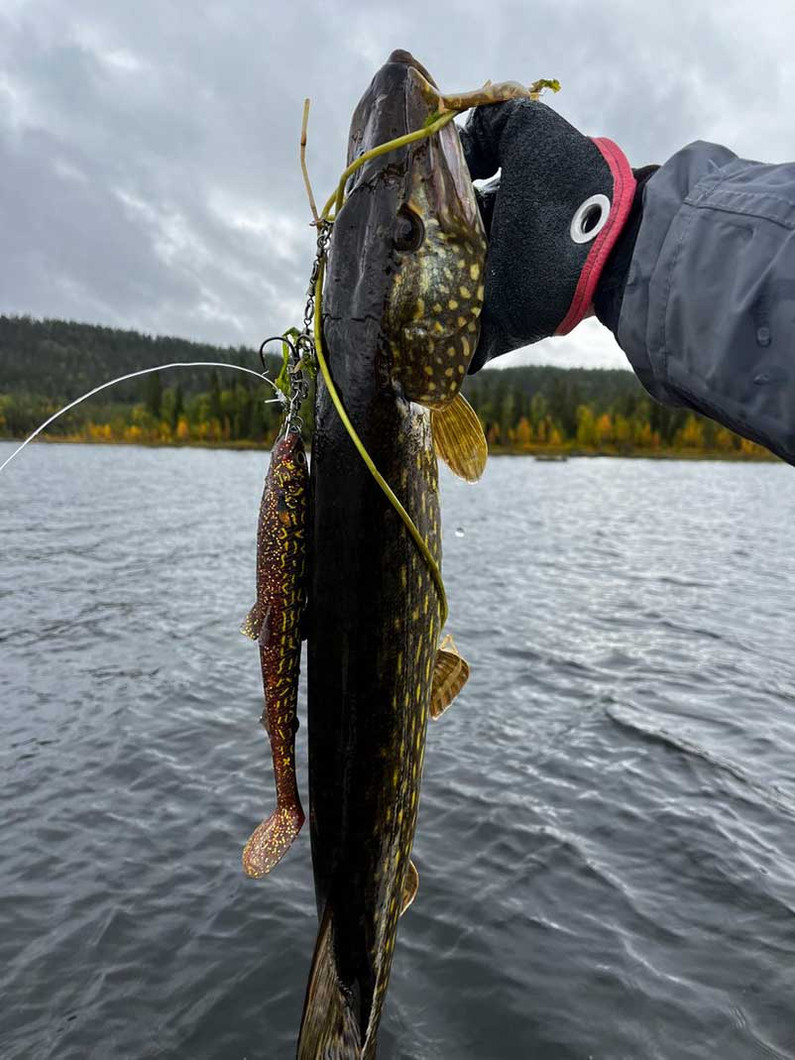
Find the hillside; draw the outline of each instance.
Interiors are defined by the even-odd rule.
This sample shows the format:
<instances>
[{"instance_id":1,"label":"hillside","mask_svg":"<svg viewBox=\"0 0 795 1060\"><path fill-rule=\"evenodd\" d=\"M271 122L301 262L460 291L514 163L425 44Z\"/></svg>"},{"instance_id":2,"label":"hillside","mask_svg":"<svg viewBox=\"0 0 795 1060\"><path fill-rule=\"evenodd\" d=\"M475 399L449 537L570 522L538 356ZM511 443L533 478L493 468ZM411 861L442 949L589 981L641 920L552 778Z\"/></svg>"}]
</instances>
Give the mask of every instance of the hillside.
<instances>
[{"instance_id":1,"label":"hillside","mask_svg":"<svg viewBox=\"0 0 795 1060\"><path fill-rule=\"evenodd\" d=\"M223 348L176 338L150 336L136 332L58 320L34 320L28 317L0 316L0 394L27 394L68 401L109 379L141 369L178 361L212 360L258 368L259 360L255 350ZM179 383L184 393L197 393L208 388L208 374L204 370L186 371L180 372ZM115 401L136 401L141 391L140 383L130 382L119 386L113 393Z\"/></svg>"},{"instance_id":2,"label":"hillside","mask_svg":"<svg viewBox=\"0 0 795 1060\"><path fill-rule=\"evenodd\" d=\"M724 429L683 409L666 409L651 400L630 371L596 369L566 369L536 366L483 371L466 381L465 392L481 419L492 449L522 452L535 451L747 456L768 455ZM228 348L66 321L0 316L0 437L24 436L62 405L107 380L140 369L181 361L207 360L259 368L259 357L253 348ZM198 444L270 444L279 425L278 408L264 404L266 389L252 378L216 370L194 369L155 375L119 385L92 402L86 402L54 425L49 435L79 440ZM311 407L306 406L306 417L311 431Z\"/></svg>"}]
</instances>

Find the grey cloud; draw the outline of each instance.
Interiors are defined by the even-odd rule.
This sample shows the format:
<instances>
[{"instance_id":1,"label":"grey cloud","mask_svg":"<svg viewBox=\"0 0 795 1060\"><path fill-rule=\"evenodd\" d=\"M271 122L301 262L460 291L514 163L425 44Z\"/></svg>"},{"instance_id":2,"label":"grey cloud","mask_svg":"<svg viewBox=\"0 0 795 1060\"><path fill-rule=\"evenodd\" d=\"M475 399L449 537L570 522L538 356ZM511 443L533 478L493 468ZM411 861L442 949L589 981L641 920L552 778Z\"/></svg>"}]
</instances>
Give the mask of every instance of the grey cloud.
<instances>
[{"instance_id":1,"label":"grey cloud","mask_svg":"<svg viewBox=\"0 0 795 1060\"><path fill-rule=\"evenodd\" d=\"M615 138L635 164L661 160L694 137L715 138L752 157L794 157L795 143L785 118L795 81L787 50L795 28L795 14L786 3L699 5L676 0L662 6L607 0L597 5L551 0L529 4L519 0L408 2L217 3L98 0L41 0L5 5L0 18L0 157L2 168L0 290L2 311L66 316L233 344L248 343L294 322L302 304L314 239L296 156L302 99L312 96L309 156L317 197L326 198L343 166L348 116L375 69L395 46L409 48L429 67L442 87L465 89L490 79L558 76L565 87L553 104L582 130ZM591 323L561 344L545 344L522 357L623 364L617 347Z\"/></svg>"}]
</instances>

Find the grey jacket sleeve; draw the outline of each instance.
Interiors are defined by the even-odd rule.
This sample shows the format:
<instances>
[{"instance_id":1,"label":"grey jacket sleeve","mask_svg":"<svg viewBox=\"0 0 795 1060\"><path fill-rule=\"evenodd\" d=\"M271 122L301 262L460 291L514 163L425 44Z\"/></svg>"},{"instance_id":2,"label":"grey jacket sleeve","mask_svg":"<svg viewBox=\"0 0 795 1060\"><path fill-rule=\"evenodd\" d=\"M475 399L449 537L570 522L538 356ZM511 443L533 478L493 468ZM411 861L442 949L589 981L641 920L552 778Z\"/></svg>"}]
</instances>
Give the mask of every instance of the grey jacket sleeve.
<instances>
[{"instance_id":1,"label":"grey jacket sleeve","mask_svg":"<svg viewBox=\"0 0 795 1060\"><path fill-rule=\"evenodd\" d=\"M688 406L763 445L795 465L795 163L771 165L740 159L724 147L697 141L676 154L652 176L645 186L642 219L631 261L618 322L617 338L642 383L659 402Z\"/></svg>"}]
</instances>

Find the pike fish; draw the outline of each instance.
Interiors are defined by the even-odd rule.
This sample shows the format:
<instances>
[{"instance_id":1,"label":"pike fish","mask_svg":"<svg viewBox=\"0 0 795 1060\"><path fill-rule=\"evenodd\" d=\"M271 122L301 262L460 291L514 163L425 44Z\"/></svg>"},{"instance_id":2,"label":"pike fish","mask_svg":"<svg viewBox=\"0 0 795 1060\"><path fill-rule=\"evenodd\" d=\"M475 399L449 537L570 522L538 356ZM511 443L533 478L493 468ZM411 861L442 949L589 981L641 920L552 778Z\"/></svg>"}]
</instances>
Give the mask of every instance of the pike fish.
<instances>
[{"instance_id":1,"label":"pike fish","mask_svg":"<svg viewBox=\"0 0 795 1060\"><path fill-rule=\"evenodd\" d=\"M310 831L319 929L307 990L298 1048L299 1060L367 1060L375 1056L377 1032L392 963L399 915L416 893L418 878L411 861L429 713L441 714L466 679L468 669L449 640L439 647L443 603L430 566L353 445L319 376L310 488L313 549L308 643ZM436 455L467 479L478 477L487 451L480 424L459 391L478 338L486 239L455 126L451 123L431 137L367 161L350 179L347 198L334 223L323 302L322 332L330 372L350 419L375 464L410 515L438 565L442 555ZM428 72L406 52L395 52L377 74L353 114L347 161L378 145L417 129L444 104ZM515 85L491 87L473 95L472 104L528 92Z\"/></svg>"},{"instance_id":2,"label":"pike fish","mask_svg":"<svg viewBox=\"0 0 795 1060\"><path fill-rule=\"evenodd\" d=\"M296 712L301 649L301 629L306 593L308 490L308 467L301 434L289 429L274 444L261 502L257 535L256 600L240 630L259 644L265 704L262 719L270 740L277 801L276 810L255 829L243 850L243 866L247 875L258 878L269 872L284 856L303 825L305 819L297 787L295 767L295 735L298 725Z\"/></svg>"}]
</instances>

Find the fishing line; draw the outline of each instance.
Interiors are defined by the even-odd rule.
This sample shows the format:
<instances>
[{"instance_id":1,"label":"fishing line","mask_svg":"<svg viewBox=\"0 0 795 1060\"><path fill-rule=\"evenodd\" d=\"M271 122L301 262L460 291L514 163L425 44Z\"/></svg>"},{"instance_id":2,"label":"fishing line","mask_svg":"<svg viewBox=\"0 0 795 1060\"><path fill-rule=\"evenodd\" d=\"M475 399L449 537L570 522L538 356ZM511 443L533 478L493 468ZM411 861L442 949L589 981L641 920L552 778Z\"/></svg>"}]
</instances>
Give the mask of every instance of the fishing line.
<instances>
[{"instance_id":1,"label":"fishing line","mask_svg":"<svg viewBox=\"0 0 795 1060\"><path fill-rule=\"evenodd\" d=\"M275 388L275 384L264 374L239 365L220 362L176 362L136 371L111 380L100 385L63 407L51 416L32 432L11 454L0 466L0 472L33 440L55 420L81 403L107 388L122 382L152 373L164 370L178 368L212 367L236 370L253 376L261 381L267 383Z\"/></svg>"}]
</instances>

